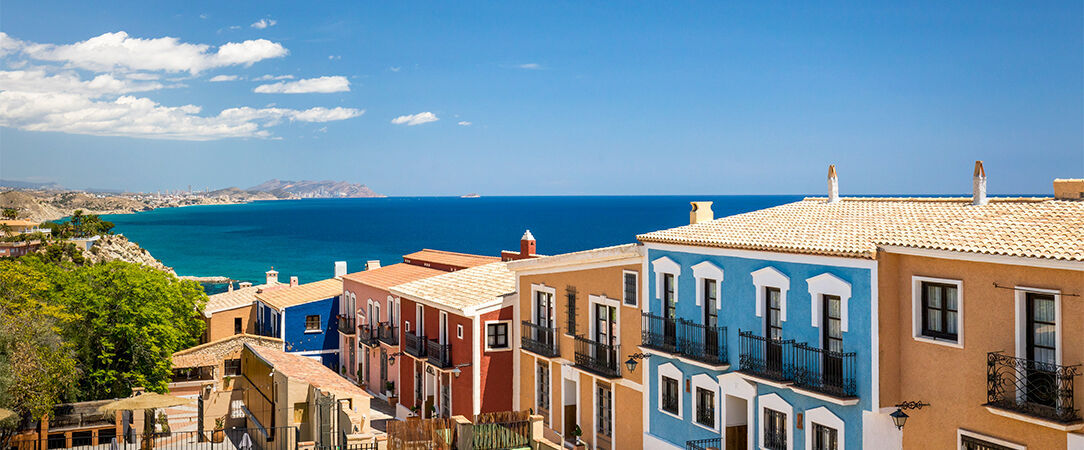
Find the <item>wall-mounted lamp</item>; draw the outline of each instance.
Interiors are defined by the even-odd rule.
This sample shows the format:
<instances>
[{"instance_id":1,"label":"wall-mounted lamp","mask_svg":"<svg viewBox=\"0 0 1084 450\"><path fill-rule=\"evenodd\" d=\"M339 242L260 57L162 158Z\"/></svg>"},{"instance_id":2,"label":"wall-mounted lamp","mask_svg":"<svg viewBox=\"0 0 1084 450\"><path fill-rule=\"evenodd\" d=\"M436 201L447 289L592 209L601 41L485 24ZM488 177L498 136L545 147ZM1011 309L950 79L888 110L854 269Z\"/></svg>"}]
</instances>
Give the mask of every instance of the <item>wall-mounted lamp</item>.
<instances>
[{"instance_id":1,"label":"wall-mounted lamp","mask_svg":"<svg viewBox=\"0 0 1084 450\"><path fill-rule=\"evenodd\" d=\"M639 360L642 359L647 358L651 355L642 353L636 353L630 355L629 359L625 363L625 364L629 372L634 372Z\"/></svg>"},{"instance_id":2,"label":"wall-mounted lamp","mask_svg":"<svg viewBox=\"0 0 1084 450\"><path fill-rule=\"evenodd\" d=\"M895 405L898 409L890 414L890 415L896 427L901 431L909 417L903 410L909 409L920 409L926 406L930 406L929 404L921 401L907 401Z\"/></svg>"},{"instance_id":3,"label":"wall-mounted lamp","mask_svg":"<svg viewBox=\"0 0 1084 450\"><path fill-rule=\"evenodd\" d=\"M396 356L401 356L405 354L401 351L388 355L388 361L389 365L394 365Z\"/></svg>"},{"instance_id":4,"label":"wall-mounted lamp","mask_svg":"<svg viewBox=\"0 0 1084 450\"><path fill-rule=\"evenodd\" d=\"M451 373L457 378L459 377L462 372L460 368L466 367L471 365L471 363L466 363L462 364L459 364L454 366L450 372Z\"/></svg>"}]
</instances>

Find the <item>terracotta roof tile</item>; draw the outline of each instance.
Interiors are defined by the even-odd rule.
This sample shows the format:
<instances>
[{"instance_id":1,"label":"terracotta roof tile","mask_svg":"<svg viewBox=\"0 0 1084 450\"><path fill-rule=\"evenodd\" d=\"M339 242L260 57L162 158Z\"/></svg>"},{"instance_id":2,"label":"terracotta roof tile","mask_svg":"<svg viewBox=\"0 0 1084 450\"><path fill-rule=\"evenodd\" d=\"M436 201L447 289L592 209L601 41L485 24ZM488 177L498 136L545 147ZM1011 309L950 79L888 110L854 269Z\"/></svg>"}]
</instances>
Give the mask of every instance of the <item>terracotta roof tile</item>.
<instances>
[{"instance_id":1,"label":"terracotta roof tile","mask_svg":"<svg viewBox=\"0 0 1084 450\"><path fill-rule=\"evenodd\" d=\"M426 267L403 263L400 263L345 275L343 279L357 282L380 289L387 290L393 286L429 277L449 273L444 271Z\"/></svg>"},{"instance_id":2,"label":"terracotta roof tile","mask_svg":"<svg viewBox=\"0 0 1084 450\"><path fill-rule=\"evenodd\" d=\"M342 279L332 278L293 287L289 287L256 293L254 297L279 310L292 306L342 295Z\"/></svg>"},{"instance_id":3,"label":"terracotta roof tile","mask_svg":"<svg viewBox=\"0 0 1084 450\"><path fill-rule=\"evenodd\" d=\"M410 254L404 255L404 261L419 261L447 265L459 268L468 268L490 263L500 261L500 257L494 257L462 253L439 250L428 249L424 249Z\"/></svg>"},{"instance_id":4,"label":"terracotta roof tile","mask_svg":"<svg viewBox=\"0 0 1084 450\"><path fill-rule=\"evenodd\" d=\"M256 294L261 291L267 291L289 286L279 283L268 285L267 284L234 289L234 290L211 295L208 298L208 302L205 306L204 310L206 314L232 309L243 306L251 305L256 298Z\"/></svg>"},{"instance_id":5,"label":"terracotta roof tile","mask_svg":"<svg viewBox=\"0 0 1084 450\"><path fill-rule=\"evenodd\" d=\"M249 345L252 350L273 366L276 371L285 375L290 378L306 382L313 386L329 392L346 394L357 397L371 397L371 395L316 360L297 354L288 353L282 350L275 348L260 347Z\"/></svg>"},{"instance_id":6,"label":"terracotta roof tile","mask_svg":"<svg viewBox=\"0 0 1084 450\"><path fill-rule=\"evenodd\" d=\"M502 296L515 291L515 278L513 273L509 271L505 262L497 262L439 275L395 286L390 290L395 294L451 307L462 311L497 300Z\"/></svg>"},{"instance_id":7,"label":"terracotta roof tile","mask_svg":"<svg viewBox=\"0 0 1084 450\"><path fill-rule=\"evenodd\" d=\"M248 334L238 334L175 352L172 356L172 368L179 368L202 367L216 365L228 356L235 358L240 354L240 350L245 343L267 347L280 347L284 344L282 339Z\"/></svg>"},{"instance_id":8,"label":"terracotta roof tile","mask_svg":"<svg viewBox=\"0 0 1084 450\"><path fill-rule=\"evenodd\" d=\"M832 204L821 198L808 198L801 201L706 222L638 235L639 241L864 258L874 259L878 244L1040 258L1084 261L1084 202L1055 200L1043 198L991 198L986 205L972 206L970 198L843 198Z\"/></svg>"}]
</instances>

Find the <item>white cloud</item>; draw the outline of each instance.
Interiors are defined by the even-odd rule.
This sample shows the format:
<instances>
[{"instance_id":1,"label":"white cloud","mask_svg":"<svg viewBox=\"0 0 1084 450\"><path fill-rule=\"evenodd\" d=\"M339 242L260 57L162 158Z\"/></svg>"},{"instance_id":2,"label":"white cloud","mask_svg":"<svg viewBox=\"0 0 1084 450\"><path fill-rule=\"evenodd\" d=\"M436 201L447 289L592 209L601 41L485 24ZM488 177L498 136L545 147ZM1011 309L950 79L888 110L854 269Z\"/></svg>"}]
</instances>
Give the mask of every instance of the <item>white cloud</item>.
<instances>
[{"instance_id":1,"label":"white cloud","mask_svg":"<svg viewBox=\"0 0 1084 450\"><path fill-rule=\"evenodd\" d=\"M341 55L329 55L328 58L330 60L341 60Z\"/></svg>"},{"instance_id":2,"label":"white cloud","mask_svg":"<svg viewBox=\"0 0 1084 450\"><path fill-rule=\"evenodd\" d=\"M11 37L4 32L0 32L0 58L10 53L15 53L21 50L25 43L22 41Z\"/></svg>"},{"instance_id":3,"label":"white cloud","mask_svg":"<svg viewBox=\"0 0 1084 450\"><path fill-rule=\"evenodd\" d=\"M260 20L250 25L252 28L259 29L264 29L276 25L277 21L273 19L260 19Z\"/></svg>"},{"instance_id":4,"label":"white cloud","mask_svg":"<svg viewBox=\"0 0 1084 450\"><path fill-rule=\"evenodd\" d=\"M257 86L253 91L257 93L285 93L289 94L304 93L323 93L344 92L349 91L349 82L345 76L324 76L322 77L285 82L281 82Z\"/></svg>"},{"instance_id":5,"label":"white cloud","mask_svg":"<svg viewBox=\"0 0 1084 450\"><path fill-rule=\"evenodd\" d=\"M280 75L276 76L268 74L265 75L252 79L256 81L280 80L288 79L292 79L295 77L292 75Z\"/></svg>"},{"instance_id":6,"label":"white cloud","mask_svg":"<svg viewBox=\"0 0 1084 450\"><path fill-rule=\"evenodd\" d=\"M199 116L201 108L193 104L174 107L164 106L146 98L122 96L113 101L96 101L87 96L74 93L2 91L0 95L0 125L32 131L47 131L91 135L202 141L229 138L270 138L271 134L267 127L278 125L284 121L321 122L344 120L362 115L365 111L349 108L315 108L304 110L277 108L258 109L246 107L225 109L216 116Z\"/></svg>"},{"instance_id":7,"label":"white cloud","mask_svg":"<svg viewBox=\"0 0 1084 450\"><path fill-rule=\"evenodd\" d=\"M204 13L203 13L199 15L200 20L201 19L205 19L204 20L208 18L209 16L208 14Z\"/></svg>"},{"instance_id":8,"label":"white cloud","mask_svg":"<svg viewBox=\"0 0 1084 450\"><path fill-rule=\"evenodd\" d=\"M137 70L198 73L207 69L235 65L249 66L258 61L286 56L288 52L282 45L264 39L250 40L238 43L226 43L213 52L210 45L185 43L176 38L168 37L148 39L132 38L124 31L108 33L83 41L65 45L21 43L20 50L33 59L66 63L73 67L101 72L120 70ZM9 40L5 35L3 42Z\"/></svg>"},{"instance_id":9,"label":"white cloud","mask_svg":"<svg viewBox=\"0 0 1084 450\"><path fill-rule=\"evenodd\" d=\"M228 29L233 30L238 30L242 28L241 26L237 25L231 25L233 26L229 26Z\"/></svg>"},{"instance_id":10,"label":"white cloud","mask_svg":"<svg viewBox=\"0 0 1084 450\"><path fill-rule=\"evenodd\" d=\"M458 122L458 125L463 126L471 126L472 124L472 122L466 121L462 121Z\"/></svg>"},{"instance_id":11,"label":"white cloud","mask_svg":"<svg viewBox=\"0 0 1084 450\"><path fill-rule=\"evenodd\" d=\"M530 70L537 70L542 68L541 64L535 63L527 63L523 64L520 64L514 67L518 68Z\"/></svg>"},{"instance_id":12,"label":"white cloud","mask_svg":"<svg viewBox=\"0 0 1084 450\"><path fill-rule=\"evenodd\" d=\"M0 91L9 91L39 93L69 93L82 95L92 99L105 95L157 90L167 86L157 82L134 81L129 79L118 78L110 74L101 74L88 81L83 81L75 72L67 71L51 75L44 70L39 68L28 70L0 71Z\"/></svg>"},{"instance_id":13,"label":"white cloud","mask_svg":"<svg viewBox=\"0 0 1084 450\"><path fill-rule=\"evenodd\" d=\"M235 81L240 79L240 77L236 75L218 75L209 79L208 81L213 82L218 82Z\"/></svg>"},{"instance_id":14,"label":"white cloud","mask_svg":"<svg viewBox=\"0 0 1084 450\"><path fill-rule=\"evenodd\" d=\"M399 72L401 69L401 67L393 66L394 67L389 67L389 71L390 70L393 72Z\"/></svg>"},{"instance_id":15,"label":"white cloud","mask_svg":"<svg viewBox=\"0 0 1084 450\"><path fill-rule=\"evenodd\" d=\"M436 121L440 119L436 115L430 112L424 112L410 115L405 115L397 117L391 121L392 124L401 125L413 126Z\"/></svg>"}]
</instances>

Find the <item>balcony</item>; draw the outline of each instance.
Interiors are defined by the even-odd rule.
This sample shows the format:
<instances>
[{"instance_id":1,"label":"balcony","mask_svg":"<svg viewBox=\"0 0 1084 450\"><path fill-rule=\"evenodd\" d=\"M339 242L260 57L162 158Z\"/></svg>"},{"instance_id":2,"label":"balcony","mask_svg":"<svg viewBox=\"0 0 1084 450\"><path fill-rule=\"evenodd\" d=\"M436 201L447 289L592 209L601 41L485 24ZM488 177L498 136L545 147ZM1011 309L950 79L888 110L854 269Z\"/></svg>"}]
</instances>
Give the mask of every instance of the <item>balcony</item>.
<instances>
[{"instance_id":1,"label":"balcony","mask_svg":"<svg viewBox=\"0 0 1084 450\"><path fill-rule=\"evenodd\" d=\"M398 335L399 328L395 325L389 322L379 323L378 332L378 338L380 342L390 346L399 346L399 333Z\"/></svg>"},{"instance_id":2,"label":"balcony","mask_svg":"<svg viewBox=\"0 0 1084 450\"><path fill-rule=\"evenodd\" d=\"M559 342L559 329L556 327L549 327L535 324L528 321L522 321L522 334L521 345L523 349L545 357L556 357L560 355Z\"/></svg>"},{"instance_id":3,"label":"balcony","mask_svg":"<svg viewBox=\"0 0 1084 450\"><path fill-rule=\"evenodd\" d=\"M375 345L377 337L377 330L368 324L363 324L358 326L358 340L360 344L371 347Z\"/></svg>"},{"instance_id":4,"label":"balcony","mask_svg":"<svg viewBox=\"0 0 1084 450\"><path fill-rule=\"evenodd\" d=\"M718 450L723 449L721 438L714 438L695 440L686 441L686 450Z\"/></svg>"},{"instance_id":5,"label":"balcony","mask_svg":"<svg viewBox=\"0 0 1084 450\"><path fill-rule=\"evenodd\" d=\"M438 341L429 339L427 353L429 363L439 368L452 368L451 357L451 344L442 344Z\"/></svg>"},{"instance_id":6,"label":"balcony","mask_svg":"<svg viewBox=\"0 0 1084 450\"><path fill-rule=\"evenodd\" d=\"M985 406L1009 413L1004 415L1023 415L1051 422L1058 428L1063 430L1080 429L1084 422L1074 404L1074 378L1079 375L1079 365L1064 366L1009 356L998 352L989 352L987 359L987 402Z\"/></svg>"},{"instance_id":7,"label":"balcony","mask_svg":"<svg viewBox=\"0 0 1084 450\"><path fill-rule=\"evenodd\" d=\"M427 353L427 341L424 336L420 337L411 332L404 332L404 350L406 353L415 357L425 357Z\"/></svg>"},{"instance_id":8,"label":"balcony","mask_svg":"<svg viewBox=\"0 0 1084 450\"><path fill-rule=\"evenodd\" d=\"M594 341L581 336L575 336L576 347L575 352L575 365L589 371L606 377L615 378L621 377L621 362L619 359L619 345L610 345Z\"/></svg>"},{"instance_id":9,"label":"balcony","mask_svg":"<svg viewBox=\"0 0 1084 450\"><path fill-rule=\"evenodd\" d=\"M355 332L356 317L352 316L337 315L337 319L338 329L340 333L347 335L353 335Z\"/></svg>"},{"instance_id":10,"label":"balcony","mask_svg":"<svg viewBox=\"0 0 1084 450\"><path fill-rule=\"evenodd\" d=\"M794 379L794 340L775 340L756 335L751 332L743 332L739 330L739 371L755 377L781 383L791 383Z\"/></svg>"},{"instance_id":11,"label":"balcony","mask_svg":"<svg viewBox=\"0 0 1084 450\"><path fill-rule=\"evenodd\" d=\"M856 352L845 353L832 351L809 346L804 343L797 343L793 345L795 358L793 373L794 387L816 392L843 399L852 399L857 398L857 388L855 376L855 368Z\"/></svg>"},{"instance_id":12,"label":"balcony","mask_svg":"<svg viewBox=\"0 0 1084 450\"><path fill-rule=\"evenodd\" d=\"M728 366L726 334L726 327L710 327L682 319L673 320L648 313L642 313L643 326L642 331L642 346L656 350L681 356L700 362L716 366Z\"/></svg>"}]
</instances>

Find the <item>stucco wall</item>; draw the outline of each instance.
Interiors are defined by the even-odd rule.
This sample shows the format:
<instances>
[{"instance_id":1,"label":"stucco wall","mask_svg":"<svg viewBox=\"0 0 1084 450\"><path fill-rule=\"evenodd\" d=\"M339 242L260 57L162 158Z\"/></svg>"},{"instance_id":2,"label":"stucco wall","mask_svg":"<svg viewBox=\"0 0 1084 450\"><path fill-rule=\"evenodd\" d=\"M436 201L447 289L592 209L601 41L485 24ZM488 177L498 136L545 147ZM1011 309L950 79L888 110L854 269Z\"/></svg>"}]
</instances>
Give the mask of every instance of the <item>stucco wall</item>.
<instances>
[{"instance_id":1,"label":"stucco wall","mask_svg":"<svg viewBox=\"0 0 1084 450\"><path fill-rule=\"evenodd\" d=\"M285 313L285 334L286 350L290 352L314 352L328 350L338 351L338 339L337 322L335 317L338 312L338 304L340 297L336 296L332 298L311 302L286 308ZM321 330L315 333L306 331L306 318L310 315L319 315L321 322ZM338 373L337 357L335 357L336 366L329 366ZM325 364L329 363L330 358L324 355Z\"/></svg>"},{"instance_id":2,"label":"stucco wall","mask_svg":"<svg viewBox=\"0 0 1084 450\"><path fill-rule=\"evenodd\" d=\"M205 338L203 342L211 342L235 335L234 320L239 317L242 321L242 333L247 334L256 334L254 310L255 312L255 307L250 305L228 310L213 313L211 318L207 319L207 330L205 334Z\"/></svg>"},{"instance_id":3,"label":"stucco wall","mask_svg":"<svg viewBox=\"0 0 1084 450\"><path fill-rule=\"evenodd\" d=\"M904 430L904 448L947 448L955 445L958 428L1025 445L1029 448L1066 449L1067 436L1065 432L993 414L981 405L987 401L986 377L988 352L1003 351L1009 355L1016 355L1016 293L1010 289L995 288L994 284L1059 290L1064 294L1084 294L1084 272L891 254L882 254L880 263L881 333L881 404L887 407L904 400L921 400L930 403L931 407L912 412ZM914 340L912 325L912 276L961 280L960 298L963 309L963 349ZM1061 296L1061 335L1062 365L1084 364L1084 303L1080 296ZM1075 405L1084 404L1080 377L1076 378Z\"/></svg>"}]
</instances>

